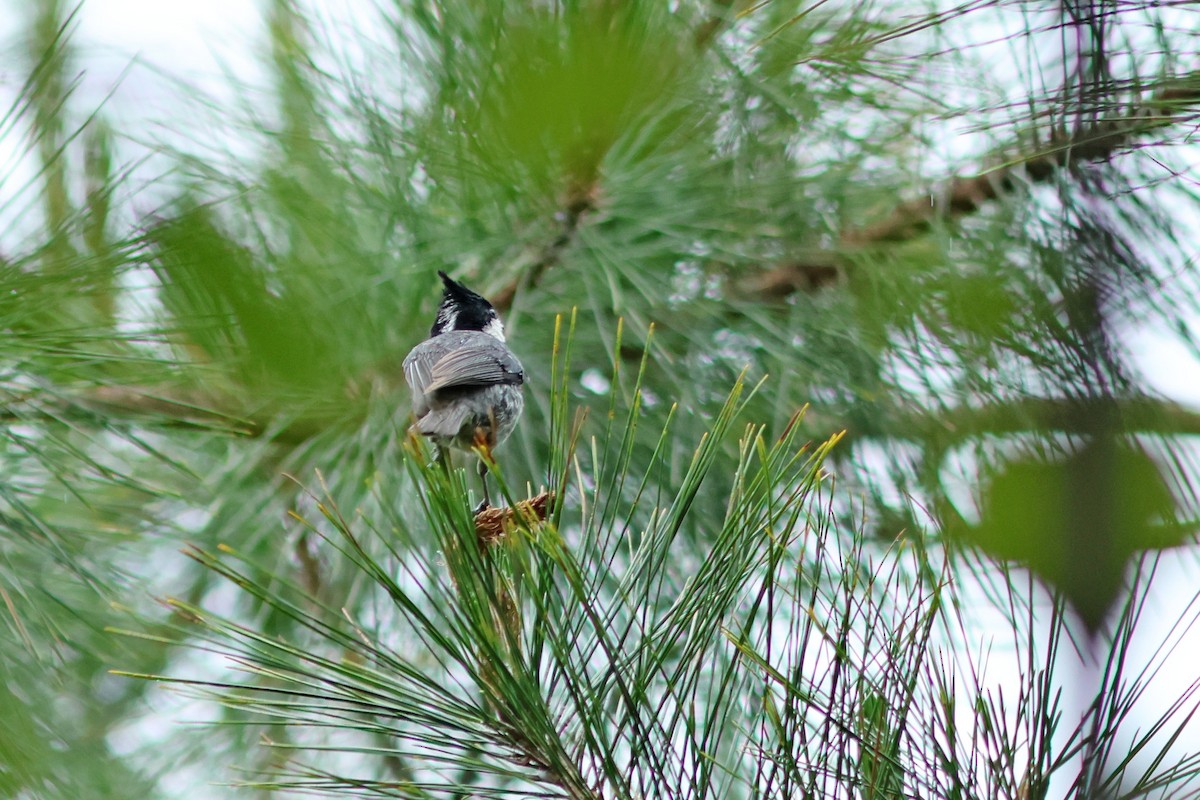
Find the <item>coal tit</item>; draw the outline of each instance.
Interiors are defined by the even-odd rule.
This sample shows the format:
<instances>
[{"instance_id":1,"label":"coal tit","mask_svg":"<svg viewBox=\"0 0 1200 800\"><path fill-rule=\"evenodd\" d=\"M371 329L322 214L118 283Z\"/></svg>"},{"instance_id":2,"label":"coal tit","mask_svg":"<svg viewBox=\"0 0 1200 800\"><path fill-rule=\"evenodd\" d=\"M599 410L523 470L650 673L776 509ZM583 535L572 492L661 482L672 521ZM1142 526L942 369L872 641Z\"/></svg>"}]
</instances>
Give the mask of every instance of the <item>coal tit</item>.
<instances>
[{"instance_id":1,"label":"coal tit","mask_svg":"<svg viewBox=\"0 0 1200 800\"><path fill-rule=\"evenodd\" d=\"M506 439L515 427L523 409L522 385L525 379L523 367L505 343L504 328L494 307L484 298L439 271L444 287L444 293L429 338L412 349L403 362L405 378L413 393L414 431L431 439L436 444L438 460L448 466L446 447L468 451L477 445L488 452ZM480 458L479 473L483 481L484 500L479 510L490 505L486 478L487 464Z\"/></svg>"}]
</instances>

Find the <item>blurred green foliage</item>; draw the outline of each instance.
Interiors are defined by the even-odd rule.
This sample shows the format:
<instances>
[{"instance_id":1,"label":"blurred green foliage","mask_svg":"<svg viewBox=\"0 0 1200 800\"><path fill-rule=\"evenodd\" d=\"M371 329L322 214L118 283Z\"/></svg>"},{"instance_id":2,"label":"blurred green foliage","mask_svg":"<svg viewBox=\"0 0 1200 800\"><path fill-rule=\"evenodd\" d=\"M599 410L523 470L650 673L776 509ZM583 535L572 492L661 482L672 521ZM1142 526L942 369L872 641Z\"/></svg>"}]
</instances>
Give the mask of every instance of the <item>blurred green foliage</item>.
<instances>
[{"instance_id":1,"label":"blurred green foliage","mask_svg":"<svg viewBox=\"0 0 1200 800\"><path fill-rule=\"evenodd\" d=\"M1094 440L1062 460L1023 458L1003 464L989 477L982 494L980 524L965 530L964 536L992 556L1025 564L1051 587L1062 592L1090 629L1097 630L1124 589L1126 572L1137 566L1130 561L1146 551L1179 546L1188 540L1188 531L1177 524L1174 499L1154 462L1142 451Z\"/></svg>"}]
</instances>

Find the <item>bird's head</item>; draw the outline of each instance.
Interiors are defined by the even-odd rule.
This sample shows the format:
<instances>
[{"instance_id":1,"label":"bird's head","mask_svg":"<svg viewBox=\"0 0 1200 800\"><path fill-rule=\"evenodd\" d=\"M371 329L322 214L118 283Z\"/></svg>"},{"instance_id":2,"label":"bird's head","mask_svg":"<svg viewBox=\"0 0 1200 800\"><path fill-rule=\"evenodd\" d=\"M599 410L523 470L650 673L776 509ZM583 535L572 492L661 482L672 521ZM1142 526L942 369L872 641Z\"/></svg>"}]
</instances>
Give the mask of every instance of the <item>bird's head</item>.
<instances>
[{"instance_id":1,"label":"bird's head","mask_svg":"<svg viewBox=\"0 0 1200 800\"><path fill-rule=\"evenodd\" d=\"M505 338L503 325L497 312L488 300L452 279L444 271L438 271L444 285L443 297L438 309L437 316L430 332L431 337L452 331L481 331L503 342Z\"/></svg>"}]
</instances>

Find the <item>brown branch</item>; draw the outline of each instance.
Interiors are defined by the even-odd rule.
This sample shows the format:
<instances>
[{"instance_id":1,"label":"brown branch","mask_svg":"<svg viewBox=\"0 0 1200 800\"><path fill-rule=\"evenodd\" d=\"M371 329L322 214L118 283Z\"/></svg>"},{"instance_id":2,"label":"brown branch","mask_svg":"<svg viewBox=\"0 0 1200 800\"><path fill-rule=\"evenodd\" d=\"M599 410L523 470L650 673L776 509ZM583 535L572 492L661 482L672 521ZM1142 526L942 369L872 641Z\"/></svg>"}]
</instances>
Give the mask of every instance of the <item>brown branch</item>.
<instances>
[{"instance_id":1,"label":"brown branch","mask_svg":"<svg viewBox=\"0 0 1200 800\"><path fill-rule=\"evenodd\" d=\"M188 420L196 424L224 424L236 429L258 433L261 425L243 415L226 411L216 410L215 398L195 391L181 391L169 396L145 387L111 385L91 388L83 401L86 407L94 411L114 411L126 416L139 416L162 417L175 420Z\"/></svg>"},{"instance_id":2,"label":"brown branch","mask_svg":"<svg viewBox=\"0 0 1200 800\"><path fill-rule=\"evenodd\" d=\"M927 198L906 201L882 218L866 226L844 231L837 250L818 251L743 278L733 290L742 295L775 301L799 291L812 292L836 282L844 272L847 253L868 247L904 242L920 236L939 219L953 219L973 212L1025 181L1044 182L1072 163L1104 160L1151 131L1194 118L1183 110L1200 103L1200 72L1163 84L1147 101L1122 117L1097 125L1082 134L1054 136L1047 148L980 175L952 178ZM11 398L0 411L0 422L50 421L83 415L114 414L133 422L179 427L218 428L244 436L259 437L267 435L281 442L300 443L326 427L328 422L300 419L285 425L273 425L274 415L240 408L229 398L192 394L167 394L142 387L109 386L94 389L82 398L34 404L26 398ZM561 228L528 268L494 295L493 304L502 311L510 309L519 287L536 284L545 272L557 265L574 240L584 217L596 207L598 186L593 182L572 187L559 214ZM977 433L1014 433L1035 429L1007 404L990 410L962 410L911 421L908 430L929 432L931 423L948 430L957 427L956 418L966 415ZM1155 412L1167 411L1158 423L1169 427L1159 432L1152 424L1144 432L1198 434L1197 415L1183 408L1156 403ZM1044 426L1051 429L1071 429L1056 422L1052 413ZM905 439L904 425L886 435ZM1145 410L1148 401L1134 401L1133 407ZM1151 419L1134 414L1140 425L1149 424ZM1034 416L1046 420L1044 412Z\"/></svg>"},{"instance_id":3,"label":"brown branch","mask_svg":"<svg viewBox=\"0 0 1200 800\"><path fill-rule=\"evenodd\" d=\"M88 388L71 397L50 389L0 396L0 424L49 424L67 422L81 425L102 427L114 422L160 428L202 430L249 438L266 438L285 444L298 444L339 422L332 414L300 416L286 422L265 407L250 408L231 397L175 388L172 395L144 386L102 386Z\"/></svg>"},{"instance_id":4,"label":"brown branch","mask_svg":"<svg viewBox=\"0 0 1200 800\"><path fill-rule=\"evenodd\" d=\"M246 435L261 435L261 424L227 411L216 411L211 400L183 393L176 397L168 397L145 387L102 386L91 387L76 397L67 397L49 388L6 395L0 401L0 424L47 423L67 421L84 422L111 415L130 422L144 422L172 427L207 428L219 427L228 432Z\"/></svg>"},{"instance_id":5,"label":"brown branch","mask_svg":"<svg viewBox=\"0 0 1200 800\"><path fill-rule=\"evenodd\" d=\"M254 407L232 396L184 390L170 396L150 387L130 386L104 386L92 388L84 395L45 413L46 418L58 417L60 411L69 418L77 410L92 415L116 416L132 423L163 427L211 430L246 438L266 438L282 444L299 444L337 423L338 419L331 414L311 413L287 419L269 407L261 405Z\"/></svg>"},{"instance_id":6,"label":"brown branch","mask_svg":"<svg viewBox=\"0 0 1200 800\"><path fill-rule=\"evenodd\" d=\"M568 188L566 201L556 216L561 223L559 233L546 245L529 266L521 270L519 274L492 295L491 300L494 307L502 313L510 310L519 289L536 285L547 271L560 263L563 255L573 242L582 218L595 208L598 186L595 175L584 178L579 178ZM740 0L711 0L712 13L698 26L693 35L693 44L697 52L707 49L733 18L735 6Z\"/></svg>"},{"instance_id":7,"label":"brown branch","mask_svg":"<svg viewBox=\"0 0 1200 800\"><path fill-rule=\"evenodd\" d=\"M565 204L557 216L561 224L558 234L542 250L531 264L491 297L492 305L502 313L510 309L519 288L535 285L546 271L559 264L565 252L573 242L583 217L595 208L597 187L594 182L585 186L575 186L570 189Z\"/></svg>"},{"instance_id":8,"label":"brown branch","mask_svg":"<svg viewBox=\"0 0 1200 800\"><path fill-rule=\"evenodd\" d=\"M937 220L953 220L980 210L986 203L1018 188L1022 182L1046 183L1063 169L1077 163L1105 161L1146 134L1171 125L1195 119L1196 115L1185 110L1200 103L1200 72L1163 83L1149 98L1124 115L1079 132L1054 134L1047 145L1036 152L1004 159L1002 165L977 175L952 177L926 196L905 201L876 222L842 231L837 249L786 262L743 279L736 289L742 295L776 300L796 292L809 292L833 284L846 266L846 253L861 249L910 241L928 231Z\"/></svg>"},{"instance_id":9,"label":"brown branch","mask_svg":"<svg viewBox=\"0 0 1200 800\"><path fill-rule=\"evenodd\" d=\"M1087 434L1087 407L1079 401L1054 398L1026 398L980 406L927 411L886 408L874 416L882 422L877 426L850 426L847 431L851 439L878 440L905 440L947 447L984 436L1008 436L1048 431ZM214 428L246 436L272 435L272 441L297 444L329 426L302 422L269 430L265 423L229 417L218 412L148 394L145 390L105 387L96 394L103 399L105 411L135 423L181 427ZM1168 436L1200 436L1200 411L1166 400L1144 397L1120 399L1106 398L1103 402L1114 403L1120 429L1129 434ZM511 508L487 508L475 518L477 536L482 545L491 545L504 538L518 524L530 525L546 519L554 500L553 493L544 492ZM32 409L16 410L10 405L0 421L28 423L63 419L62 413Z\"/></svg>"},{"instance_id":10,"label":"brown branch","mask_svg":"<svg viewBox=\"0 0 1200 800\"><path fill-rule=\"evenodd\" d=\"M781 298L798 291L812 292L834 284L841 277L843 265L841 257L836 252L820 252L802 260L787 262L743 278L738 287L739 294L763 298Z\"/></svg>"},{"instance_id":11,"label":"brown branch","mask_svg":"<svg viewBox=\"0 0 1200 800\"><path fill-rule=\"evenodd\" d=\"M449 577L460 598L476 593L477 589L464 591L458 570L465 569L472 583L482 580L488 584L487 601L490 606L490 623L497 643L491 647L479 647L476 651L477 679L487 705L496 717L496 730L510 750L506 755L514 763L538 771L538 779L556 787L572 800L598 800L600 794L587 786L583 772L565 751L544 740L531 737L528 732L528 714L540 711L549 714L549 708L543 704L533 707L515 700L510 687L513 680L501 678L505 672L513 673L525 671L526 658L522 656L523 626L520 605L514 597L507 581L495 577L485 578L474 570L474 562L457 556L450 561ZM522 525L533 529L546 519L554 499L553 493L544 491L535 497L517 502L514 507L487 507L475 516L476 536L473 543L467 538L449 544L448 553L456 553L460 544L478 548L480 557Z\"/></svg>"},{"instance_id":12,"label":"brown branch","mask_svg":"<svg viewBox=\"0 0 1200 800\"><path fill-rule=\"evenodd\" d=\"M1071 433L1089 433L1093 431L1089 404L1081 401L1052 398L1025 398L973 408L969 407L932 411L882 410L879 416L887 421L877 428L846 431L851 438L868 439L908 440L950 447L967 440L985 436L1006 436L1047 431ZM1200 436L1200 411L1169 401L1143 397L1124 399L1105 398L1096 402L1114 405L1120 430L1128 434L1171 436Z\"/></svg>"},{"instance_id":13,"label":"brown branch","mask_svg":"<svg viewBox=\"0 0 1200 800\"><path fill-rule=\"evenodd\" d=\"M709 17L697 28L693 36L693 42L697 51L705 50L718 36L729 23L733 15L733 7L738 0L715 0L710 4L713 10Z\"/></svg>"}]
</instances>

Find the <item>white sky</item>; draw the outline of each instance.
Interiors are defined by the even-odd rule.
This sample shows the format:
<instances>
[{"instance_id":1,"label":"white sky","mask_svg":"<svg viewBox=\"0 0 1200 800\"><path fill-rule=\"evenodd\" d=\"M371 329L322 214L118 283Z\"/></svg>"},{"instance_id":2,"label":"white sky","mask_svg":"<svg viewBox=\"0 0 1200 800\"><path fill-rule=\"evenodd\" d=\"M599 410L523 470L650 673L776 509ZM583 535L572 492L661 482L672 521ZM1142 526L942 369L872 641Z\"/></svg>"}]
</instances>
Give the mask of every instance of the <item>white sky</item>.
<instances>
[{"instance_id":1,"label":"white sky","mask_svg":"<svg viewBox=\"0 0 1200 800\"><path fill-rule=\"evenodd\" d=\"M119 132L140 131L140 136L151 139L160 133L155 127L181 108L181 83L164 78L168 75L218 98L233 98L228 74L252 83L262 76L254 55L256 41L262 40L259 3L249 0L207 0L198 3L173 0L87 0L80 13L73 42L81 75L79 114L96 106L111 93L104 112ZM25 198L13 199L34 176L35 161L23 157L27 144L20 130L0 130L0 234L26 233L34 224L19 214L29 203ZM0 25L0 62L19 66L0 71L0 102L6 109L16 96L24 77L24 55L19 37L36 0L0 0ZM143 153L121 152L117 159L140 157Z\"/></svg>"}]
</instances>

